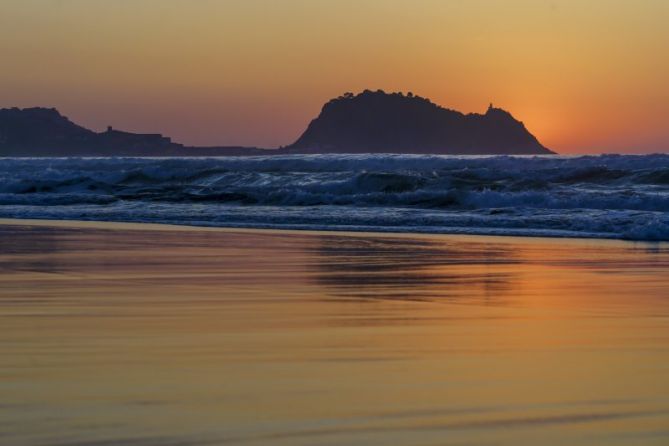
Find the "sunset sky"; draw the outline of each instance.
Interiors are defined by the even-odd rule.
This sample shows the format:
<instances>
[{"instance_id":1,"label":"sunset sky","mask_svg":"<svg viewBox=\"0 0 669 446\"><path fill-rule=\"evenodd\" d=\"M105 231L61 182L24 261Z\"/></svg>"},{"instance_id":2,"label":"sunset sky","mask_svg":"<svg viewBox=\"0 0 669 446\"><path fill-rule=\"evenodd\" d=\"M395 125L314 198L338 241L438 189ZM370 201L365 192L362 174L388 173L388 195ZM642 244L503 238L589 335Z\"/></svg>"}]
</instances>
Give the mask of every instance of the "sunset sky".
<instances>
[{"instance_id":1,"label":"sunset sky","mask_svg":"<svg viewBox=\"0 0 669 446\"><path fill-rule=\"evenodd\" d=\"M484 112L489 102L513 112L544 145L561 153L669 151L669 0L462 0L366 0L217 0L1 0L0 5L0 107L55 106L74 121L98 131L109 125L131 131L164 133L181 143L203 145L252 145L273 147L293 142L328 99L348 91L375 90L413 92L446 107L466 112Z\"/></svg>"}]
</instances>

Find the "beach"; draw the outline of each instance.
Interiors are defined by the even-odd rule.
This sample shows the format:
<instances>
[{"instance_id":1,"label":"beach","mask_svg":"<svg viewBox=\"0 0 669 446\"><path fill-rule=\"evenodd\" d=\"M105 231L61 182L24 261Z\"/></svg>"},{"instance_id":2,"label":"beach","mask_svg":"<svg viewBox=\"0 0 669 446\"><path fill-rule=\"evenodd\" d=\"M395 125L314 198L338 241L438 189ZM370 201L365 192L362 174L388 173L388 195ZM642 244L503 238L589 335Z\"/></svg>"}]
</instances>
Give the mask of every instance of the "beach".
<instances>
[{"instance_id":1,"label":"beach","mask_svg":"<svg viewBox=\"0 0 669 446\"><path fill-rule=\"evenodd\" d=\"M584 239L225 229L161 225L43 221L0 220L0 442L9 445L76 446L90 445L173 446L232 444L313 445L602 444L664 445L669 442L669 243Z\"/></svg>"}]
</instances>

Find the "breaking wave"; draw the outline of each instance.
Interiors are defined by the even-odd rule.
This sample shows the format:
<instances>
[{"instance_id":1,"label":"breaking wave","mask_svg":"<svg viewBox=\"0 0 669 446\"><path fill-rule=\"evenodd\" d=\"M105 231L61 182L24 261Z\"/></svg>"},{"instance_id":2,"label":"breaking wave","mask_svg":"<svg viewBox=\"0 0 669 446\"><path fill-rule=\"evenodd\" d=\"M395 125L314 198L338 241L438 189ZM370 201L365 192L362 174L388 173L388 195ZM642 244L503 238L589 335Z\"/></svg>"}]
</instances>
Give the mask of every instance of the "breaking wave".
<instances>
[{"instance_id":1,"label":"breaking wave","mask_svg":"<svg viewBox=\"0 0 669 446\"><path fill-rule=\"evenodd\" d=\"M0 217L74 219L155 222L215 226L523 235L618 238L638 240L669 240L669 155L628 156L614 155L571 157L542 156L532 157L457 157L418 155L314 155L261 157L144 159L138 158L0 159Z\"/></svg>"}]
</instances>

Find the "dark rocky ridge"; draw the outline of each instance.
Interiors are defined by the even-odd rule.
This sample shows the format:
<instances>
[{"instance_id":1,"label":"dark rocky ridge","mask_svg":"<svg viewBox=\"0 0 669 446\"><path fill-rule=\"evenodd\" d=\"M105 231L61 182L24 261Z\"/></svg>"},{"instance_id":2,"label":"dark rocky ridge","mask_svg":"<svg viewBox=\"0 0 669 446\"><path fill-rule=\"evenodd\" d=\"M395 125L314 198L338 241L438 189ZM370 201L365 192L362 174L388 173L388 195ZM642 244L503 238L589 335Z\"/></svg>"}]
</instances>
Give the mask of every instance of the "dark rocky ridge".
<instances>
[{"instance_id":1,"label":"dark rocky ridge","mask_svg":"<svg viewBox=\"0 0 669 446\"><path fill-rule=\"evenodd\" d=\"M426 99L409 94L374 92L368 90L358 95L348 93L325 104L319 116L311 122L301 137L292 145L275 150L244 147L187 147L159 134L137 134L111 129L98 133L77 125L53 108L0 109L0 156L225 156L309 153L409 153L448 154L546 154L553 153L544 147L525 129L524 125L502 109L490 107L485 114L465 114L440 107Z\"/></svg>"},{"instance_id":2,"label":"dark rocky ridge","mask_svg":"<svg viewBox=\"0 0 669 446\"><path fill-rule=\"evenodd\" d=\"M29 108L23 109L11 108L9 109L0 109L0 156L14 157L85 156L210 156L251 155L273 153L268 150L243 147L188 147L171 141L171 139L160 134L138 134L115 130L110 127L104 132L97 133L72 122L53 108Z\"/></svg>"},{"instance_id":3,"label":"dark rocky ridge","mask_svg":"<svg viewBox=\"0 0 669 446\"><path fill-rule=\"evenodd\" d=\"M490 106L485 114L465 114L438 106L427 99L410 94L375 92L367 90L358 95L348 93L325 104L319 116L311 122L307 129L297 141L286 148L289 152L310 153L334 152L339 153L389 152L400 153L454 154L548 154L552 152L541 145L533 135L529 133L523 124L506 111Z\"/></svg>"}]
</instances>

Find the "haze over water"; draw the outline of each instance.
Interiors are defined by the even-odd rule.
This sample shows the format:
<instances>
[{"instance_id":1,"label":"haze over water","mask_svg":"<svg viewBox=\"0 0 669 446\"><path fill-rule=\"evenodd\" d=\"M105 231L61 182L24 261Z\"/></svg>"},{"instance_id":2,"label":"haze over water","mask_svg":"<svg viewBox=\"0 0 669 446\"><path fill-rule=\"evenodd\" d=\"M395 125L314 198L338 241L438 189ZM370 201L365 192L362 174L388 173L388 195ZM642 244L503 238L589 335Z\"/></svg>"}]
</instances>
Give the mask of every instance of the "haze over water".
<instances>
[{"instance_id":1,"label":"haze over water","mask_svg":"<svg viewBox=\"0 0 669 446\"><path fill-rule=\"evenodd\" d=\"M6 444L51 446L103 444L148 445L253 444L502 444L663 445L669 441L669 385L666 378L669 361L669 247L663 243L479 237L227 231L179 228L47 222L26 227L17 222L0 226L0 351L1 437Z\"/></svg>"}]
</instances>

